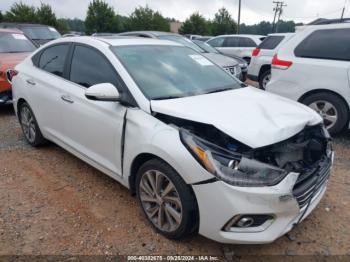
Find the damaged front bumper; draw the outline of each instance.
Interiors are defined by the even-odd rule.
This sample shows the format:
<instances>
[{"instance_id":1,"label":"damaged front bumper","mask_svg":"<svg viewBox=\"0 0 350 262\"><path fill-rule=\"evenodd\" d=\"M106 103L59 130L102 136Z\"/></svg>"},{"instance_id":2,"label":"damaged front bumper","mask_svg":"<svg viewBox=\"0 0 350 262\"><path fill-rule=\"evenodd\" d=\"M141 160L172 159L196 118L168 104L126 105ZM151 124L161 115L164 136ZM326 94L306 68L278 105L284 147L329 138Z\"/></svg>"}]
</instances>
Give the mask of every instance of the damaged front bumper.
<instances>
[{"instance_id":1,"label":"damaged front bumper","mask_svg":"<svg viewBox=\"0 0 350 262\"><path fill-rule=\"evenodd\" d=\"M197 197L200 215L199 233L213 240L224 243L259 244L272 242L292 229L294 225L300 222L308 216L321 200L326 190L330 170L333 159L333 152L331 157L327 158L330 164L324 168L320 168L312 177L320 177L314 183L315 187L311 187L303 193L310 192L307 204L301 203L296 194L296 186L301 187L298 183L299 174L295 173L289 173L279 184L269 187L241 187L233 186L221 181L217 181L212 183L193 185L193 189ZM252 217L258 221L249 227L233 225L231 221L238 217L247 218ZM300 183L306 183L306 180Z\"/></svg>"}]
</instances>

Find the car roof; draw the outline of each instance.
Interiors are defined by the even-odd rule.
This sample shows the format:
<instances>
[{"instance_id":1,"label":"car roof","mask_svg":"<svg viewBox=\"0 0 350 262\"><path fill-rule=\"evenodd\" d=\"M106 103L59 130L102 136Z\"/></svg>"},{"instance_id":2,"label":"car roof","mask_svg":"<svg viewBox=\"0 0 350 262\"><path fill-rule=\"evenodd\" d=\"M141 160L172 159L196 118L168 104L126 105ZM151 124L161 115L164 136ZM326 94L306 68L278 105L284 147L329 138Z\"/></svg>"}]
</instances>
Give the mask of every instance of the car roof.
<instances>
[{"instance_id":1,"label":"car roof","mask_svg":"<svg viewBox=\"0 0 350 262\"><path fill-rule=\"evenodd\" d=\"M7 22L2 22L1 21L0 26L5 26L9 27L13 26L15 27L19 26L24 27L28 26L33 27L52 27L50 26L41 24L27 23L23 23Z\"/></svg>"},{"instance_id":2,"label":"car roof","mask_svg":"<svg viewBox=\"0 0 350 262\"><path fill-rule=\"evenodd\" d=\"M300 26L296 27L297 32L304 31L311 31L323 29L335 29L350 28L350 23L344 22L346 23L337 23L331 24L313 25L308 25Z\"/></svg>"},{"instance_id":3,"label":"car roof","mask_svg":"<svg viewBox=\"0 0 350 262\"><path fill-rule=\"evenodd\" d=\"M296 34L294 33L270 33L272 34L268 34L268 36L290 36Z\"/></svg>"},{"instance_id":4,"label":"car roof","mask_svg":"<svg viewBox=\"0 0 350 262\"><path fill-rule=\"evenodd\" d=\"M150 35L154 37L156 37L164 35L179 35L174 33L169 32L157 31L130 31L128 32L120 33L120 35L126 34L124 35L131 34L143 34Z\"/></svg>"},{"instance_id":5,"label":"car roof","mask_svg":"<svg viewBox=\"0 0 350 262\"><path fill-rule=\"evenodd\" d=\"M217 37L227 36L242 37L248 37L257 38L266 37L265 35L261 35L247 34L229 34L227 35L218 35Z\"/></svg>"},{"instance_id":6,"label":"car roof","mask_svg":"<svg viewBox=\"0 0 350 262\"><path fill-rule=\"evenodd\" d=\"M8 33L12 33L23 34L23 32L16 28L0 28L0 32Z\"/></svg>"},{"instance_id":7,"label":"car roof","mask_svg":"<svg viewBox=\"0 0 350 262\"><path fill-rule=\"evenodd\" d=\"M110 46L117 46L140 45L161 45L178 46L182 46L181 44L166 40L162 40L150 38L129 37L127 36L103 36L105 37L99 36L75 36L73 37L66 37L57 39L50 42L49 41L50 44L55 43L71 42L84 43L92 45L93 43L97 41L101 43L104 43Z\"/></svg>"}]
</instances>

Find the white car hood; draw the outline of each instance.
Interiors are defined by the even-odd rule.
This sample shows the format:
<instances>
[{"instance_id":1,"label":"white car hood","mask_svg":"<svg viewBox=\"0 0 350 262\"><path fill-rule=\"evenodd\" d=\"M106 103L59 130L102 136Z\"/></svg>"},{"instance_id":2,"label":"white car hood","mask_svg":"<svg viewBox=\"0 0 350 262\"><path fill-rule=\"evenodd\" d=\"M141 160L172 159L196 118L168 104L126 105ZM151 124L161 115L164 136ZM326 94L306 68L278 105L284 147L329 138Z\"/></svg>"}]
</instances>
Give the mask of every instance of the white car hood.
<instances>
[{"instance_id":1,"label":"white car hood","mask_svg":"<svg viewBox=\"0 0 350 262\"><path fill-rule=\"evenodd\" d=\"M299 132L307 126L312 126L322 122L322 118L315 112L311 109L301 104L285 98L250 87L244 88L216 93L188 97L175 99L161 100L152 100L151 105L152 111L184 119L213 125L218 129L235 139L253 148L257 148L273 144L288 139Z\"/></svg>"}]
</instances>

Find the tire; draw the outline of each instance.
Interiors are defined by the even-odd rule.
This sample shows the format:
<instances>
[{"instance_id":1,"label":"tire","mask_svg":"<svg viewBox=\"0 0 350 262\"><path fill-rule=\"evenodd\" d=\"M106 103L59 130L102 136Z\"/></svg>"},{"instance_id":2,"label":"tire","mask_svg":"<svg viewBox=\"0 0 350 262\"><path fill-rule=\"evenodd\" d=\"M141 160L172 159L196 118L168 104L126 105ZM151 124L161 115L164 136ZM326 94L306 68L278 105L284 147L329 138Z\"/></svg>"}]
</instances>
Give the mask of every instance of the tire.
<instances>
[{"instance_id":1,"label":"tire","mask_svg":"<svg viewBox=\"0 0 350 262\"><path fill-rule=\"evenodd\" d=\"M271 70L269 69L265 71L260 75L259 80L259 88L263 90L267 89L266 88L266 85L271 78Z\"/></svg>"},{"instance_id":2,"label":"tire","mask_svg":"<svg viewBox=\"0 0 350 262\"><path fill-rule=\"evenodd\" d=\"M43 145L47 143L47 141L43 136L41 132L34 114L29 105L25 102L24 102L20 104L18 112L19 120L24 136L26 140L31 146L36 147Z\"/></svg>"},{"instance_id":3,"label":"tire","mask_svg":"<svg viewBox=\"0 0 350 262\"><path fill-rule=\"evenodd\" d=\"M243 58L247 63L249 65L251 61L251 58L249 57L243 57Z\"/></svg>"},{"instance_id":4,"label":"tire","mask_svg":"<svg viewBox=\"0 0 350 262\"><path fill-rule=\"evenodd\" d=\"M344 130L348 123L349 117L349 110L345 102L338 96L330 93L324 92L319 92L306 97L301 102L306 105L313 109L321 115L325 121L325 124L329 132L333 135L337 134ZM334 119L334 116L336 116L334 124L330 125L328 119ZM333 107L328 110L329 106Z\"/></svg>"},{"instance_id":5,"label":"tire","mask_svg":"<svg viewBox=\"0 0 350 262\"><path fill-rule=\"evenodd\" d=\"M138 171L136 181L136 189L137 197L144 214L147 219L155 229L158 232L170 239L178 239L183 238L197 231L199 222L198 207L195 197L191 189L171 166L159 159L151 159L143 164ZM152 190L152 186L149 177L154 177L159 176L158 181L163 181L159 183L161 189L159 193L154 194L158 190ZM167 189L172 187L175 189L168 192ZM154 186L156 183L155 178L153 182ZM164 194L167 190L168 194ZM162 220L158 220L160 216ZM172 199L172 201L167 200Z\"/></svg>"}]
</instances>

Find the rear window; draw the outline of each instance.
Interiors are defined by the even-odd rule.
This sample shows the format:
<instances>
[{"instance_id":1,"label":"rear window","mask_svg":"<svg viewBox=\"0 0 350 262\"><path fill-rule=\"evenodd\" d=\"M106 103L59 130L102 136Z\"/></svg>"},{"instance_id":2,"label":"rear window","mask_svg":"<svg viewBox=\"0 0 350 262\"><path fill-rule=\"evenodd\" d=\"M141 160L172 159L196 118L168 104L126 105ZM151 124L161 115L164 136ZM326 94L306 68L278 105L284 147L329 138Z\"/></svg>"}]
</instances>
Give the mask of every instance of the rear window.
<instances>
[{"instance_id":1,"label":"rear window","mask_svg":"<svg viewBox=\"0 0 350 262\"><path fill-rule=\"evenodd\" d=\"M297 46L294 52L297 57L337 60L350 61L350 29L325 29L323 30L318 30L312 33Z\"/></svg>"},{"instance_id":2,"label":"rear window","mask_svg":"<svg viewBox=\"0 0 350 262\"><path fill-rule=\"evenodd\" d=\"M282 41L285 37L283 36L267 36L264 41L258 46L258 48L263 49L272 50L276 48Z\"/></svg>"},{"instance_id":3,"label":"rear window","mask_svg":"<svg viewBox=\"0 0 350 262\"><path fill-rule=\"evenodd\" d=\"M34 27L28 26L24 26L20 28L28 37L34 40L51 40L56 39L61 37L61 36L57 31L56 29L52 27L38 26L32 26Z\"/></svg>"},{"instance_id":4,"label":"rear window","mask_svg":"<svg viewBox=\"0 0 350 262\"><path fill-rule=\"evenodd\" d=\"M27 52L31 52L35 50L35 46L22 34L14 33L5 33L1 32L0 35L0 53L14 53Z\"/></svg>"}]
</instances>

